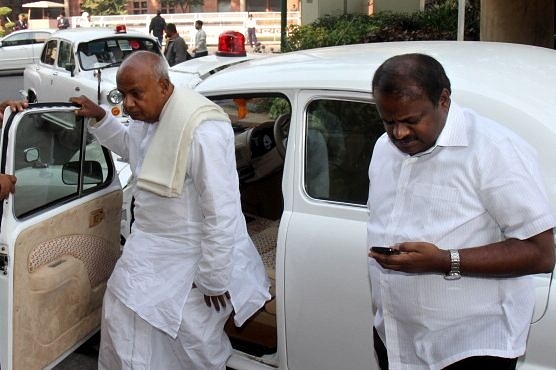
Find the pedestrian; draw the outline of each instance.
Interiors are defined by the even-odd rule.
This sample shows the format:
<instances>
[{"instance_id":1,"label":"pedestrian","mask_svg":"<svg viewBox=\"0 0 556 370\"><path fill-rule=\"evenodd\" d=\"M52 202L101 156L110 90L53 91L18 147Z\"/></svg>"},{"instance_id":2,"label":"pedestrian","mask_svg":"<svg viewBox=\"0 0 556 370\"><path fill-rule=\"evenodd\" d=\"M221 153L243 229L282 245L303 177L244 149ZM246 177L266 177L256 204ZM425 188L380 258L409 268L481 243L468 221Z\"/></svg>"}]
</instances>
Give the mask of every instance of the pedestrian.
<instances>
[{"instance_id":1,"label":"pedestrian","mask_svg":"<svg viewBox=\"0 0 556 370\"><path fill-rule=\"evenodd\" d=\"M116 74L117 87L122 94L124 108L131 118L129 126L122 125L110 113L83 96L69 99L82 107L75 112L80 116L92 117L89 129L104 146L128 159L136 184L134 189L135 217L130 236L108 282L103 304L99 358L99 369L133 368L154 369L225 369L225 364L231 353L231 346L223 328L232 311L236 325L241 325L269 299L269 284L261 258L248 236L240 201L239 185L234 152L234 133L228 117L221 108L194 91L174 86L168 77L168 65L162 56L148 51L137 51L126 58Z\"/></svg>"},{"instance_id":2,"label":"pedestrian","mask_svg":"<svg viewBox=\"0 0 556 370\"><path fill-rule=\"evenodd\" d=\"M65 13L63 10L58 17L57 20L57 28L60 29L66 29L70 26L68 18L66 18Z\"/></svg>"},{"instance_id":3,"label":"pedestrian","mask_svg":"<svg viewBox=\"0 0 556 370\"><path fill-rule=\"evenodd\" d=\"M26 15L22 13L18 15L18 19L15 23L14 30L23 30L28 28L28 24Z\"/></svg>"},{"instance_id":4,"label":"pedestrian","mask_svg":"<svg viewBox=\"0 0 556 370\"><path fill-rule=\"evenodd\" d=\"M149 34L153 34L157 39L159 43L159 45L162 45L164 31L166 28L166 23L165 19L161 16L161 11L157 9L156 16L151 19L149 27Z\"/></svg>"},{"instance_id":5,"label":"pedestrian","mask_svg":"<svg viewBox=\"0 0 556 370\"><path fill-rule=\"evenodd\" d=\"M376 71L372 80L372 93L386 132L375 145L369 169L369 216L367 231L369 245L391 247L388 255L369 251L369 270L373 300L375 349L381 369L515 369L518 357L524 354L535 301L535 290L531 274L552 272L555 260L553 228L556 222L545 191L534 148L504 126L452 102L450 82L441 64L434 58L421 54L404 54L387 59Z\"/></svg>"},{"instance_id":6,"label":"pedestrian","mask_svg":"<svg viewBox=\"0 0 556 370\"><path fill-rule=\"evenodd\" d=\"M81 17L79 21L79 27L85 28L93 26L90 15L88 12L84 11L81 15Z\"/></svg>"},{"instance_id":7,"label":"pedestrian","mask_svg":"<svg viewBox=\"0 0 556 370\"><path fill-rule=\"evenodd\" d=\"M245 22L245 26L247 30L248 42L249 44L252 48L257 45L258 41L256 35L256 20L254 20L252 14L248 14L248 18Z\"/></svg>"},{"instance_id":8,"label":"pedestrian","mask_svg":"<svg viewBox=\"0 0 556 370\"><path fill-rule=\"evenodd\" d=\"M165 50L164 54L170 66L173 66L179 63L192 59L191 55L187 52L188 46L185 42L183 38L178 34L176 27L174 23L168 23L166 26L166 37Z\"/></svg>"},{"instance_id":9,"label":"pedestrian","mask_svg":"<svg viewBox=\"0 0 556 370\"><path fill-rule=\"evenodd\" d=\"M0 173L0 200L6 199L10 193L15 193L15 186L17 179L14 175ZM6 100L1 102L0 103L0 128L3 124L4 113L9 106L12 112L21 112L28 106L28 102L25 100Z\"/></svg>"},{"instance_id":10,"label":"pedestrian","mask_svg":"<svg viewBox=\"0 0 556 370\"><path fill-rule=\"evenodd\" d=\"M208 51L206 43L206 33L202 28L204 23L200 20L195 21L195 28L197 31L195 37L195 46L192 51L194 54L194 58L202 57L208 55Z\"/></svg>"}]
</instances>

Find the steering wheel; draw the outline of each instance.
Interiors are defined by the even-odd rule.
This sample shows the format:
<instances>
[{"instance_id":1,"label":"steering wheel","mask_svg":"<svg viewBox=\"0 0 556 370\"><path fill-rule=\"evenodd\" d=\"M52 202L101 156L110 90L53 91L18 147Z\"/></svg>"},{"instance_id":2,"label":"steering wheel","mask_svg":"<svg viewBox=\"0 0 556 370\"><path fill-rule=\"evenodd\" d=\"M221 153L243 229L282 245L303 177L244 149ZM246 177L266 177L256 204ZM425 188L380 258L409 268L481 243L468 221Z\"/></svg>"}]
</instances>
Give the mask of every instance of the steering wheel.
<instances>
[{"instance_id":1,"label":"steering wheel","mask_svg":"<svg viewBox=\"0 0 556 370\"><path fill-rule=\"evenodd\" d=\"M291 113L287 113L281 115L275 120L273 128L273 132L277 150L282 159L284 159L286 154L287 140L288 136L291 117Z\"/></svg>"}]
</instances>

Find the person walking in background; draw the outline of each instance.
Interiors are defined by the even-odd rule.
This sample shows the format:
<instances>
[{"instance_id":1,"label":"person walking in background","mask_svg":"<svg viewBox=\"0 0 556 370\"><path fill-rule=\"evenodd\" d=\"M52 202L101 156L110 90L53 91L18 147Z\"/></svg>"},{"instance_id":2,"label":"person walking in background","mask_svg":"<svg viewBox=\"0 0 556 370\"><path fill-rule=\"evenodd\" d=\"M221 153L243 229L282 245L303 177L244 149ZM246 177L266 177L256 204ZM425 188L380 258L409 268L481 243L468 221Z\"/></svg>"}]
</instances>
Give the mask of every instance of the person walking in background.
<instances>
[{"instance_id":1,"label":"person walking in background","mask_svg":"<svg viewBox=\"0 0 556 370\"><path fill-rule=\"evenodd\" d=\"M552 272L555 264L554 228L556 220L547 197L535 149L509 129L452 101L450 82L442 66L436 59L424 54L404 54L387 59L376 71L372 80L372 94L386 132L375 144L369 168L369 184L367 236L369 246L391 247L386 255L371 249L368 259L374 317L374 346L381 369L437 370L472 369L515 370L518 357L524 354L535 302L535 286L531 274Z\"/></svg>"},{"instance_id":2,"label":"person walking in background","mask_svg":"<svg viewBox=\"0 0 556 370\"><path fill-rule=\"evenodd\" d=\"M68 18L66 18L65 13L63 10L57 18L57 28L60 29L66 29L70 26Z\"/></svg>"},{"instance_id":3,"label":"person walking in background","mask_svg":"<svg viewBox=\"0 0 556 370\"><path fill-rule=\"evenodd\" d=\"M247 37L249 45L253 48L258 43L256 35L256 20L254 20L252 14L248 14L248 18L245 22L245 26L247 31Z\"/></svg>"},{"instance_id":4,"label":"person walking in background","mask_svg":"<svg viewBox=\"0 0 556 370\"><path fill-rule=\"evenodd\" d=\"M28 28L27 18L25 14L22 13L18 15L18 19L15 23L14 30L23 30Z\"/></svg>"},{"instance_id":5,"label":"person walking in background","mask_svg":"<svg viewBox=\"0 0 556 370\"><path fill-rule=\"evenodd\" d=\"M122 253L107 284L103 305L98 369L161 369L224 370L233 349L223 327L232 312L235 324L240 326L270 298L269 283L262 260L249 237L242 212L234 149L234 132L227 115L218 105L190 89L174 86L169 79L168 66L163 56L147 51L136 51L124 60L116 74L117 88L122 93L124 109L131 117L130 125L124 126L111 114L84 96L73 97L69 100L80 105L76 115L90 117L89 130L104 146L127 159L134 177L135 221Z\"/></svg>"},{"instance_id":6,"label":"person walking in background","mask_svg":"<svg viewBox=\"0 0 556 370\"><path fill-rule=\"evenodd\" d=\"M208 51L206 41L206 33L202 28L204 23L200 20L195 21L195 28L197 31L195 35L195 46L192 51L194 54L194 58L202 57L208 55Z\"/></svg>"},{"instance_id":7,"label":"person walking in background","mask_svg":"<svg viewBox=\"0 0 556 370\"><path fill-rule=\"evenodd\" d=\"M161 16L161 11L157 9L156 16L151 19L149 27L149 34L151 34L157 38L160 46L162 44L164 32L166 28L166 23L165 19Z\"/></svg>"},{"instance_id":8,"label":"person walking in background","mask_svg":"<svg viewBox=\"0 0 556 370\"><path fill-rule=\"evenodd\" d=\"M83 28L92 27L92 23L90 14L88 12L84 11L81 15L78 26Z\"/></svg>"},{"instance_id":9,"label":"person walking in background","mask_svg":"<svg viewBox=\"0 0 556 370\"><path fill-rule=\"evenodd\" d=\"M178 34L176 27L174 23L168 23L166 26L166 38L165 49L164 54L170 66L173 66L179 63L183 62L192 58L190 54L187 52L188 46L185 42L183 38Z\"/></svg>"}]
</instances>

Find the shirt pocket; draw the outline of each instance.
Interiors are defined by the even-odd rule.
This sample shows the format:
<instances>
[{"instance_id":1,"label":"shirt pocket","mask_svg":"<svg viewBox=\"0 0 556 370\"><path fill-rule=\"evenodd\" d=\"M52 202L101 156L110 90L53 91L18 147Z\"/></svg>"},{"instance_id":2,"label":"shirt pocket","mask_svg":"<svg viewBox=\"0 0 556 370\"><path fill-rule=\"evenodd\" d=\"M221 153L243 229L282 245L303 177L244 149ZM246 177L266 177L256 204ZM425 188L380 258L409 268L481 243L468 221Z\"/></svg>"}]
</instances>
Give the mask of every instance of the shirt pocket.
<instances>
[{"instance_id":1,"label":"shirt pocket","mask_svg":"<svg viewBox=\"0 0 556 370\"><path fill-rule=\"evenodd\" d=\"M416 218L415 223L420 225L420 229L431 236L436 235L438 230L451 230L459 221L462 212L461 195L457 188L450 186L426 183L417 183L413 186L410 204L411 204L412 216Z\"/></svg>"}]
</instances>

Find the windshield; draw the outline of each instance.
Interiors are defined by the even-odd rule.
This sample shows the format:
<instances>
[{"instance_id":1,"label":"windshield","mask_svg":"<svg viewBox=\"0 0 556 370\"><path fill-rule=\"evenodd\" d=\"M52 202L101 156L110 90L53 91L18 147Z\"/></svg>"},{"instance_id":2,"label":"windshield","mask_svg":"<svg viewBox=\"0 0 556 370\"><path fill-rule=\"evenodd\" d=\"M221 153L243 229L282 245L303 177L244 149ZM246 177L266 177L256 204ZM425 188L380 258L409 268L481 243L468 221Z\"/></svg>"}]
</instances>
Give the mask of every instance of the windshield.
<instances>
[{"instance_id":1,"label":"windshield","mask_svg":"<svg viewBox=\"0 0 556 370\"><path fill-rule=\"evenodd\" d=\"M120 64L126 56L135 51L140 50L145 50L154 52L159 54L159 48L155 41L147 38L129 37L120 37L116 38L99 39L79 44L78 49L78 55L82 70L88 70L110 66L116 66Z\"/></svg>"}]
</instances>

